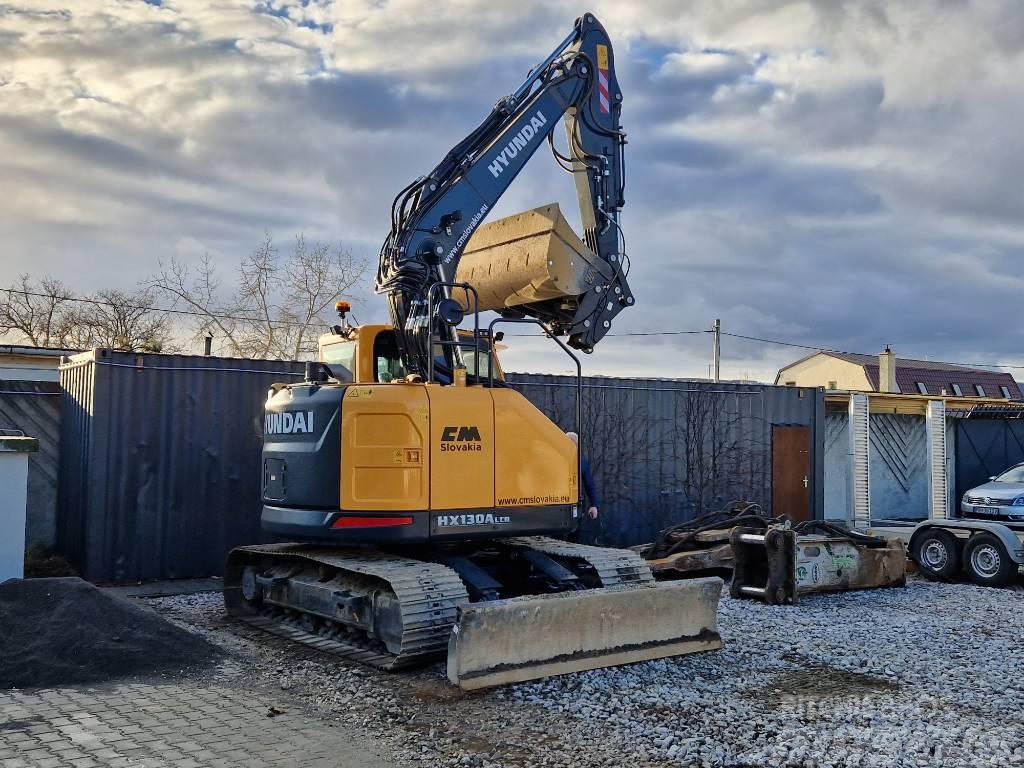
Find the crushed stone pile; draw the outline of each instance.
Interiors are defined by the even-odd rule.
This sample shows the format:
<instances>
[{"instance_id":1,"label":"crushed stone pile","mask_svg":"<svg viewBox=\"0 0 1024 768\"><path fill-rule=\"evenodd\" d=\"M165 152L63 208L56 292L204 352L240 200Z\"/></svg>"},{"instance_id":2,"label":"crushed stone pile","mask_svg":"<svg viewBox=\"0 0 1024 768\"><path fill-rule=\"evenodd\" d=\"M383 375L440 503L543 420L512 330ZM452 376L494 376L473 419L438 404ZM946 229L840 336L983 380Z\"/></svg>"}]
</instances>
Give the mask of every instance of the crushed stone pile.
<instances>
[{"instance_id":1,"label":"crushed stone pile","mask_svg":"<svg viewBox=\"0 0 1024 768\"><path fill-rule=\"evenodd\" d=\"M109 594L78 578L45 578L8 581L0 584L0 688L52 687L104 681L133 676L174 673L213 663L222 653L203 638L171 623L151 611Z\"/></svg>"}]
</instances>

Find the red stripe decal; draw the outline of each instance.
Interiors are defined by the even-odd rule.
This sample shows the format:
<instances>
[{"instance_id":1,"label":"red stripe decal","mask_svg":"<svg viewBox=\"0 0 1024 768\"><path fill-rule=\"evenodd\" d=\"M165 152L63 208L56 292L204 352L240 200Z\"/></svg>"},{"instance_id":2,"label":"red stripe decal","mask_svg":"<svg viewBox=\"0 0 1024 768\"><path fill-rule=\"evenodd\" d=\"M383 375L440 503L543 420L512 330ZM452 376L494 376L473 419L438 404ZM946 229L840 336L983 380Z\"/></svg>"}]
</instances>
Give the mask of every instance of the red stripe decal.
<instances>
[{"instance_id":1,"label":"red stripe decal","mask_svg":"<svg viewBox=\"0 0 1024 768\"><path fill-rule=\"evenodd\" d=\"M409 525L413 523L413 517L409 516L403 516L399 517L391 516L387 517L379 516L344 516L339 518L330 526L334 529L345 528L385 527Z\"/></svg>"},{"instance_id":2,"label":"red stripe decal","mask_svg":"<svg viewBox=\"0 0 1024 768\"><path fill-rule=\"evenodd\" d=\"M610 113L610 101L608 85L608 69L599 69L598 88L600 111L606 114Z\"/></svg>"}]
</instances>

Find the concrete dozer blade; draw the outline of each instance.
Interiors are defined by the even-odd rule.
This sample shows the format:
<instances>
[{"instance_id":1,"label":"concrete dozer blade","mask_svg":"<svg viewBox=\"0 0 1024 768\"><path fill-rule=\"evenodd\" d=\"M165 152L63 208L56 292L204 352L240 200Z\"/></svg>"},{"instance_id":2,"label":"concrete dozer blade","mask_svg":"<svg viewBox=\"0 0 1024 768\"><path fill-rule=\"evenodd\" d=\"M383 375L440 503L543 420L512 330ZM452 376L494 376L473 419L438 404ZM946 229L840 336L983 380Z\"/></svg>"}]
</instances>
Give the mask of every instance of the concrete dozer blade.
<instances>
[{"instance_id":1,"label":"concrete dozer blade","mask_svg":"<svg viewBox=\"0 0 1024 768\"><path fill-rule=\"evenodd\" d=\"M486 224L476 231L467 245L457 270L456 281L470 283L479 292L479 311L496 310L565 297L576 297L586 292L598 274L602 274L609 269L580 239L562 215L558 204L550 204ZM454 296L470 312L462 292L456 291Z\"/></svg>"},{"instance_id":2,"label":"concrete dozer blade","mask_svg":"<svg viewBox=\"0 0 1024 768\"><path fill-rule=\"evenodd\" d=\"M648 585L605 588L467 604L459 609L460 615L449 641L447 670L450 681L468 690L530 680L543 677L717 649L722 646L717 627L717 609L723 580L710 577Z\"/></svg>"}]
</instances>

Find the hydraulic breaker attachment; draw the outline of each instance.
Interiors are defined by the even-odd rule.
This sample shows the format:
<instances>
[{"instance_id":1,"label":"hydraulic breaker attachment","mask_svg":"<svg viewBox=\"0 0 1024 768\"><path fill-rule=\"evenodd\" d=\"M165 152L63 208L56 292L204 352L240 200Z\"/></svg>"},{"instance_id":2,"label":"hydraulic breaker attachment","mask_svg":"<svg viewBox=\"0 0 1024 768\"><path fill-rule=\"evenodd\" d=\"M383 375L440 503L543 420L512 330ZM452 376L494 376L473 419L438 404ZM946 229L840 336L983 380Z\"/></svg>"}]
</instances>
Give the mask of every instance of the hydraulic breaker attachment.
<instances>
[{"instance_id":1,"label":"hydraulic breaker attachment","mask_svg":"<svg viewBox=\"0 0 1024 768\"><path fill-rule=\"evenodd\" d=\"M813 528L824 532L820 534L803 533L784 525L774 525L767 529L738 527L732 530L730 537L735 562L730 594L735 598L753 598L772 604L795 604L803 594L905 585L906 552L900 539L889 540L864 535L827 523L815 522Z\"/></svg>"},{"instance_id":2,"label":"hydraulic breaker attachment","mask_svg":"<svg viewBox=\"0 0 1024 768\"><path fill-rule=\"evenodd\" d=\"M723 581L712 577L674 582L584 590L463 605L449 642L447 669L449 679L464 689L475 689L568 673L717 649L722 646L717 627L717 608Z\"/></svg>"}]
</instances>

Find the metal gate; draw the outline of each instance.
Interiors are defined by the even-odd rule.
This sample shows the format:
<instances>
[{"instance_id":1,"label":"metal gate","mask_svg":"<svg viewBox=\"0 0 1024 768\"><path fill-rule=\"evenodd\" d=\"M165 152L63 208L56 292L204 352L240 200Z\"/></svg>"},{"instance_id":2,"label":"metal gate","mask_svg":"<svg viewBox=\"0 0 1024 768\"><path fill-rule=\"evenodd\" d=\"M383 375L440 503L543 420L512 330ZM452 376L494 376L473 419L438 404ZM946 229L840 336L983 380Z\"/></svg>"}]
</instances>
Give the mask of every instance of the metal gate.
<instances>
[{"instance_id":1,"label":"metal gate","mask_svg":"<svg viewBox=\"0 0 1024 768\"><path fill-rule=\"evenodd\" d=\"M956 442L955 483L957 504L967 490L987 482L990 476L996 475L1013 465L1024 461L1024 420L1014 419L976 419L969 418L956 420Z\"/></svg>"}]
</instances>

